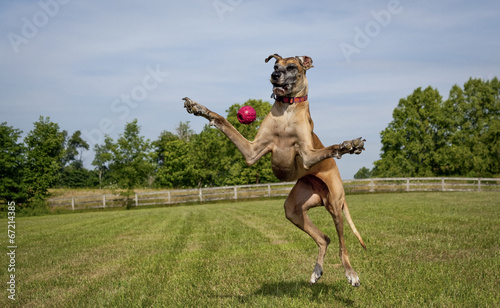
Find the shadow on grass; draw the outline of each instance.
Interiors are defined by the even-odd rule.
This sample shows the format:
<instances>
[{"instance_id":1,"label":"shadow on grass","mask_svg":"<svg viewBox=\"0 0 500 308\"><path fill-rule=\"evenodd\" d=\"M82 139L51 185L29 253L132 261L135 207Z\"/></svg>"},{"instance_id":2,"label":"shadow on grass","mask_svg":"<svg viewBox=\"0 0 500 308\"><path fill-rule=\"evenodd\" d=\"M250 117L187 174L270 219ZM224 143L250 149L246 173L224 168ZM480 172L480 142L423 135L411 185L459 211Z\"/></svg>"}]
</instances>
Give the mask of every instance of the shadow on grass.
<instances>
[{"instance_id":1,"label":"shadow on grass","mask_svg":"<svg viewBox=\"0 0 500 308\"><path fill-rule=\"evenodd\" d=\"M307 281L282 281L280 282L272 282L262 284L261 288L248 295L230 296L220 295L217 297L228 297L237 298L241 304L248 303L253 303L259 300L257 298L268 297L273 297L278 300L287 298L292 299L299 299L306 302L325 303L346 307L355 305L355 302L351 299L343 295L345 288L341 282L333 284L324 284L320 282L311 286Z\"/></svg>"}]
</instances>

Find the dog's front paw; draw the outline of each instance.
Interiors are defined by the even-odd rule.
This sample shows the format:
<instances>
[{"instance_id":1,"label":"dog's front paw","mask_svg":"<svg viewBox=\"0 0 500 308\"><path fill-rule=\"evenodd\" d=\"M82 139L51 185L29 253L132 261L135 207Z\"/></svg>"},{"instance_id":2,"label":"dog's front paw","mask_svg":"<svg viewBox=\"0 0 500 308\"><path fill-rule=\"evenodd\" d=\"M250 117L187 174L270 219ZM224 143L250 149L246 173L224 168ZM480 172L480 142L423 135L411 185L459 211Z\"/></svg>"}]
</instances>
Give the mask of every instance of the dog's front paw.
<instances>
[{"instance_id":1,"label":"dog's front paw","mask_svg":"<svg viewBox=\"0 0 500 308\"><path fill-rule=\"evenodd\" d=\"M198 105L197 103L193 101L189 98L187 97L185 97L183 98L184 102L184 108L186 108L187 112L191 114L194 114L196 110L196 105Z\"/></svg>"},{"instance_id":2,"label":"dog's front paw","mask_svg":"<svg viewBox=\"0 0 500 308\"><path fill-rule=\"evenodd\" d=\"M188 113L193 114L196 116L201 116L209 120L209 125L214 126L216 126L216 118L221 116L219 116L212 112L207 108L205 106L201 105L187 97L183 98L184 102L184 106L186 109Z\"/></svg>"},{"instance_id":3,"label":"dog's front paw","mask_svg":"<svg viewBox=\"0 0 500 308\"><path fill-rule=\"evenodd\" d=\"M366 140L361 137L353 140L345 141L339 145L337 150L334 152L332 156L338 159L339 159L345 154L360 154L364 149L364 143Z\"/></svg>"},{"instance_id":4,"label":"dog's front paw","mask_svg":"<svg viewBox=\"0 0 500 308\"><path fill-rule=\"evenodd\" d=\"M364 149L364 143L366 140L361 137L358 138L353 140L348 141L344 141L340 146L339 151L341 155L346 153L353 154L360 154Z\"/></svg>"},{"instance_id":5,"label":"dog's front paw","mask_svg":"<svg viewBox=\"0 0 500 308\"><path fill-rule=\"evenodd\" d=\"M352 154L361 154L362 151L365 150L364 147L364 143L366 140L361 137L358 138L352 141L352 147L349 153Z\"/></svg>"},{"instance_id":6,"label":"dog's front paw","mask_svg":"<svg viewBox=\"0 0 500 308\"><path fill-rule=\"evenodd\" d=\"M199 104L187 97L185 97L184 99L183 97L184 103L184 108L186 108L187 112L196 116L202 116L207 117L209 113L208 109L205 107Z\"/></svg>"}]
</instances>

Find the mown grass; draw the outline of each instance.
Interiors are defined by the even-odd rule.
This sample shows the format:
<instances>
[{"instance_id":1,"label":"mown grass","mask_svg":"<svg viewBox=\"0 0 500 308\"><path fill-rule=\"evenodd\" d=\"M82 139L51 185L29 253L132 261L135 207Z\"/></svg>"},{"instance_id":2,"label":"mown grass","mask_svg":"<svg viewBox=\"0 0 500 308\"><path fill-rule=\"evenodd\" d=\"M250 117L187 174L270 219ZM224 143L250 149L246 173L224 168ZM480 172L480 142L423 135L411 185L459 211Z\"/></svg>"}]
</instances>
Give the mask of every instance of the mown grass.
<instances>
[{"instance_id":1,"label":"mown grass","mask_svg":"<svg viewBox=\"0 0 500 308\"><path fill-rule=\"evenodd\" d=\"M282 208L283 200L254 201L118 211L110 211L18 218L16 232L18 249L16 258L17 306L28 307L336 307L418 307L422 306L451 307L498 307L500 279L500 193L416 193L351 195L347 196L352 216L368 247L365 252L347 227L345 231L351 260L361 279L361 286L355 289L348 284L340 267L336 242L332 241L325 263L324 275L316 285L309 286L308 281L316 260L317 247L309 237L286 220ZM313 221L332 238L336 239L333 223L324 208L310 210ZM0 270L2 282L7 281L7 254L2 254ZM10 305L3 287L0 306Z\"/></svg>"}]
</instances>

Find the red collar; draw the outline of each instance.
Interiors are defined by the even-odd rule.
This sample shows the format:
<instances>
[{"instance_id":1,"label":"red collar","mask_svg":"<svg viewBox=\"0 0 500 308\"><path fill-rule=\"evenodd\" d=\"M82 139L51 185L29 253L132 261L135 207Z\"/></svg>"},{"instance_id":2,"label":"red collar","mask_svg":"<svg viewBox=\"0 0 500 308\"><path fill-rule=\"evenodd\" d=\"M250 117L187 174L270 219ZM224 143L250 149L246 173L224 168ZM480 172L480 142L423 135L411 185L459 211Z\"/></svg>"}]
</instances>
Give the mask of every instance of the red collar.
<instances>
[{"instance_id":1,"label":"red collar","mask_svg":"<svg viewBox=\"0 0 500 308\"><path fill-rule=\"evenodd\" d=\"M292 104L294 103L298 103L306 101L308 99L308 95L306 95L302 97L276 97L276 100L279 101L286 103Z\"/></svg>"}]
</instances>

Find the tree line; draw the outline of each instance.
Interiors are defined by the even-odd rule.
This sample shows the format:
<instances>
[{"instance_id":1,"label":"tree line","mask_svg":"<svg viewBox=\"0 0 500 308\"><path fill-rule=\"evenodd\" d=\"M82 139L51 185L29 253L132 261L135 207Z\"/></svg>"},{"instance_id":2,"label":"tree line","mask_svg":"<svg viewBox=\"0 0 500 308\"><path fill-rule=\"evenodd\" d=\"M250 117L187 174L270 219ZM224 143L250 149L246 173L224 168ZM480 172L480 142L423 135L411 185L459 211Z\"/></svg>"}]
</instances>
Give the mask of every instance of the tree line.
<instances>
[{"instance_id":1,"label":"tree line","mask_svg":"<svg viewBox=\"0 0 500 308\"><path fill-rule=\"evenodd\" d=\"M94 146L95 157L92 163L93 169L86 169L82 161L82 153L90 148L78 130L71 135L47 117L40 117L26 137L21 141L21 131L10 126L5 122L0 124L0 202L14 201L18 204L42 204L50 188L66 187L71 188L99 188L124 189L129 192L136 188L174 188L203 187L278 182L277 178L272 174L270 155L264 157L251 167L247 166L242 156L233 144L221 132L206 125L198 135L190 127L188 122L180 122L175 132L163 131L157 139L152 141L141 136L138 120L127 123L122 134L115 140L107 136L102 144ZM393 112L393 119L381 133L382 149L380 159L375 161L372 169L363 166L356 174L354 178L381 177L456 176L490 177L500 175L500 86L498 78L488 81L471 78L463 87L453 86L448 99L444 100L436 89L429 87L425 89L418 88L409 96L400 100ZM253 140L262 121L272 107L271 103L260 100L249 100L243 104L254 107L257 113L257 120L249 125L240 124L235 116L242 105L234 104L227 111L227 118L244 137Z\"/></svg>"},{"instance_id":2,"label":"tree line","mask_svg":"<svg viewBox=\"0 0 500 308\"><path fill-rule=\"evenodd\" d=\"M372 169L363 166L356 174L354 178L385 177L453 176L482 177L494 177L500 175L500 83L496 77L489 81L478 79L469 79L462 87L455 85L451 88L448 99L444 101L437 89L430 87L424 89L418 88L409 96L400 100L398 105L393 112L393 119L385 129L380 133L382 146L380 159L375 161Z\"/></svg>"}]
</instances>

